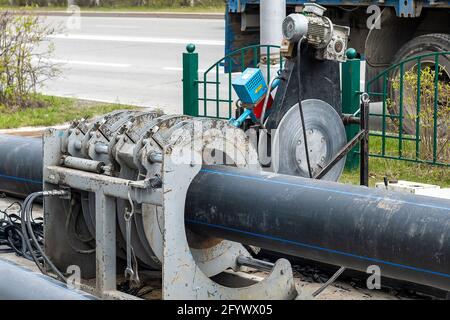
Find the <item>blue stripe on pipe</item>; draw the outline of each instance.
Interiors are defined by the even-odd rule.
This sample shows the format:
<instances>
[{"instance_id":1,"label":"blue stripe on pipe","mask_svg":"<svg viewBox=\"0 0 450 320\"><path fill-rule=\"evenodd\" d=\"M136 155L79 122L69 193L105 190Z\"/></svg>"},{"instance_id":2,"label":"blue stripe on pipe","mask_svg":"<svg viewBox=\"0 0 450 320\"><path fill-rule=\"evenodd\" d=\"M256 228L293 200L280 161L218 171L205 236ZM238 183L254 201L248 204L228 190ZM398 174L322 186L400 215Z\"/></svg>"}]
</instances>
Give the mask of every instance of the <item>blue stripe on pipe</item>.
<instances>
[{"instance_id":1,"label":"blue stripe on pipe","mask_svg":"<svg viewBox=\"0 0 450 320\"><path fill-rule=\"evenodd\" d=\"M42 185L43 183L43 181L40 181L23 178L12 176L1 174L0 173L0 178L12 180L16 181L32 183Z\"/></svg>"},{"instance_id":2,"label":"blue stripe on pipe","mask_svg":"<svg viewBox=\"0 0 450 320\"><path fill-rule=\"evenodd\" d=\"M259 238L262 238L287 244L294 245L301 247L322 251L330 253L337 254L358 259L392 266L404 269L412 270L414 271L431 274L443 277L450 278L450 274L447 274L426 269L414 267L373 258L358 255L337 250L331 249L309 244L294 241L271 236L246 231L242 230L219 225L212 224L195 220L185 219L187 223L202 225L214 228L221 229L234 232L248 235Z\"/></svg>"},{"instance_id":3,"label":"blue stripe on pipe","mask_svg":"<svg viewBox=\"0 0 450 320\"><path fill-rule=\"evenodd\" d=\"M334 193L360 197L364 198L368 198L373 200L377 200L390 201L396 203L402 203L411 205L416 206L437 209L441 209L450 211L450 207L445 207L428 204L417 203L401 200L385 198L386 197L374 196L365 194L361 194L352 192L342 191L326 188L321 187L309 186L287 182L277 181L255 177L235 174L231 173L207 169L201 169L200 172L210 173L215 174L235 177L250 180L258 181L266 183L270 183L282 185L287 185L299 188L309 189L323 191L330 193Z\"/></svg>"}]
</instances>

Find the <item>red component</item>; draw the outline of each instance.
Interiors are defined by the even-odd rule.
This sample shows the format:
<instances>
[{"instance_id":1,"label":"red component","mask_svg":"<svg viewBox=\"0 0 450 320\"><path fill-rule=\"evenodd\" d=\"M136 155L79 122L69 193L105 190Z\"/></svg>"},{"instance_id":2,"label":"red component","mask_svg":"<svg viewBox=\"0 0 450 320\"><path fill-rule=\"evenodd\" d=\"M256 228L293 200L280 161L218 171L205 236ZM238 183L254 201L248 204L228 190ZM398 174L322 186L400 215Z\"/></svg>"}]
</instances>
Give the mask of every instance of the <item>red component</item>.
<instances>
[{"instance_id":1,"label":"red component","mask_svg":"<svg viewBox=\"0 0 450 320\"><path fill-rule=\"evenodd\" d=\"M264 100L264 98L260 100L254 108L253 111L254 115L255 113L256 118L260 119L261 117L263 107L265 98ZM270 93L267 105L266 112L270 109L273 103L273 98L271 94ZM267 114L266 115L267 117Z\"/></svg>"}]
</instances>

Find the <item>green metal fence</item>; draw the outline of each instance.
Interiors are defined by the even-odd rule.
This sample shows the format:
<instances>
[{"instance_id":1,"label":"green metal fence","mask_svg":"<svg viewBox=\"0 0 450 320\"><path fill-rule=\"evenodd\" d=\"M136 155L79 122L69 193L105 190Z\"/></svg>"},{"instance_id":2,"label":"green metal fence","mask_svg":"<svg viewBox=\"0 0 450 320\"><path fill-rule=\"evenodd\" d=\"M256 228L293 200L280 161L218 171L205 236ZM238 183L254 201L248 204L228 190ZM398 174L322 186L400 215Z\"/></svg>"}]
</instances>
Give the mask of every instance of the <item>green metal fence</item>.
<instances>
[{"instance_id":1,"label":"green metal fence","mask_svg":"<svg viewBox=\"0 0 450 320\"><path fill-rule=\"evenodd\" d=\"M381 119L381 131L372 131L371 135L375 141L371 143L371 156L392 159L437 165L450 166L450 86L449 71L442 67L441 59L448 59L450 52L437 52L410 58L390 67L373 79L367 82L367 91L371 96L373 101L382 105L381 113L371 113L370 116ZM382 88L376 91L375 87Z\"/></svg>"},{"instance_id":2,"label":"green metal fence","mask_svg":"<svg viewBox=\"0 0 450 320\"><path fill-rule=\"evenodd\" d=\"M213 64L208 69L201 73L199 80L198 59L198 55L195 51L195 46L190 43L187 47L187 52L183 53L183 85L184 89L183 98L183 106L184 114L195 116L209 117L213 118L228 119L233 115L234 105L236 97L233 96L232 83L233 76L249 67L258 67L262 52L267 59L267 65L271 66L273 61L273 50L279 52L279 46L271 45L254 45L235 50ZM278 70L282 69L283 59L280 53L277 63L279 67ZM267 79L271 79L273 71L268 66L266 75Z\"/></svg>"}]
</instances>

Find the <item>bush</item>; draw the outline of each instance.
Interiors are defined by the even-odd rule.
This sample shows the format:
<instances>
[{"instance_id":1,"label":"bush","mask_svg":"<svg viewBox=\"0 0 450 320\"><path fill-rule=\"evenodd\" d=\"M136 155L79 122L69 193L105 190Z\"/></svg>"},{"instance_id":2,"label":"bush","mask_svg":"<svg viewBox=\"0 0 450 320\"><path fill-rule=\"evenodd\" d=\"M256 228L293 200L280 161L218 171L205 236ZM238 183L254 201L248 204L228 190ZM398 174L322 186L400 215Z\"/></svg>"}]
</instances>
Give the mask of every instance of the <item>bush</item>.
<instances>
[{"instance_id":1,"label":"bush","mask_svg":"<svg viewBox=\"0 0 450 320\"><path fill-rule=\"evenodd\" d=\"M405 72L403 80L403 122L409 127L415 127L418 119L419 124L420 150L422 160L433 160L434 147L435 95L435 78L436 74L434 68L426 67L421 69L420 84L420 112L417 112L417 94L419 84L417 70L409 70ZM438 74L439 80L437 84L437 88L436 139L436 151L437 161L450 164L450 84L446 76L445 70L441 67ZM396 94L394 99L387 99L388 109L398 112L400 104L399 100L401 83L399 77L391 80ZM398 119L391 122L398 131L399 127ZM416 136L415 129L411 132L405 132Z\"/></svg>"},{"instance_id":2,"label":"bush","mask_svg":"<svg viewBox=\"0 0 450 320\"><path fill-rule=\"evenodd\" d=\"M4 105L11 111L32 106L36 106L36 101L34 98L36 91L45 81L58 75L59 71L58 66L51 62L50 58L54 49L52 45L45 43L47 37L55 32L54 28L49 27L43 23L39 17L32 15L16 15L8 11L0 13L0 103Z\"/></svg>"}]
</instances>

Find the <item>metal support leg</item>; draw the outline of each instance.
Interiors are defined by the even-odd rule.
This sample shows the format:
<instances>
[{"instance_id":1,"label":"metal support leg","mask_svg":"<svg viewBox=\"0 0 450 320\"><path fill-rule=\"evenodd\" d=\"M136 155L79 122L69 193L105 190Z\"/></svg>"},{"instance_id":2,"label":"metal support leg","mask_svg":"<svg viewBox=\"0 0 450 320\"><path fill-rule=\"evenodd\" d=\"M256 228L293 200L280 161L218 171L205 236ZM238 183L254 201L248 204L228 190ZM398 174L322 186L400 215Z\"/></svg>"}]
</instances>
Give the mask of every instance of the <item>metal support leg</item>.
<instances>
[{"instance_id":1,"label":"metal support leg","mask_svg":"<svg viewBox=\"0 0 450 320\"><path fill-rule=\"evenodd\" d=\"M363 138L361 139L360 162L360 185L369 186L369 104L370 102L369 97L366 93L361 96L361 107L360 124L360 128L361 132L364 132Z\"/></svg>"},{"instance_id":2,"label":"metal support leg","mask_svg":"<svg viewBox=\"0 0 450 320\"><path fill-rule=\"evenodd\" d=\"M106 195L99 190L96 194L96 288L99 296L105 296L108 291L116 290L116 208L115 199Z\"/></svg>"}]
</instances>

